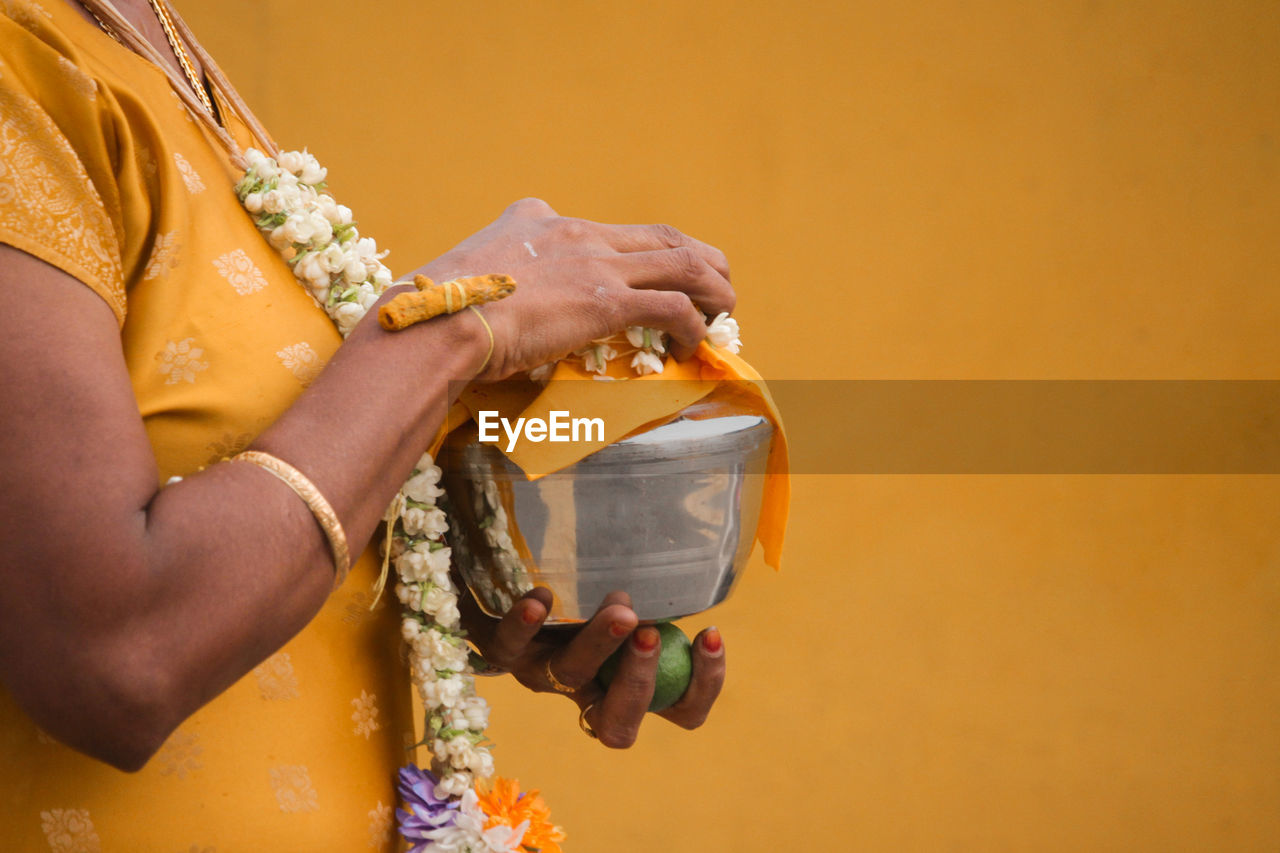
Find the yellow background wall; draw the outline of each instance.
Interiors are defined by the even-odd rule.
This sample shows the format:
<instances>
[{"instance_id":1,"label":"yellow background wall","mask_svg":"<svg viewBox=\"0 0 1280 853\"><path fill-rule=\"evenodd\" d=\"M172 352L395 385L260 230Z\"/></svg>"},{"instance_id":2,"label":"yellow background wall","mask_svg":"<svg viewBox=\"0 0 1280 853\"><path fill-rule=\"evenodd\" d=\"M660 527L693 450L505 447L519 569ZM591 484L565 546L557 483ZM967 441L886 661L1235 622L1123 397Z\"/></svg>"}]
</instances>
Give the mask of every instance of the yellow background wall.
<instances>
[{"instance_id":1,"label":"yellow background wall","mask_svg":"<svg viewBox=\"0 0 1280 853\"><path fill-rule=\"evenodd\" d=\"M769 378L1279 378L1280 338L1280 5L1252 0L905 2L392 2L181 0L177 5L286 147L309 146L330 167L331 185L404 270L442 251L524 195L542 196L564 213L607 221L667 221L724 249L732 260L748 357ZM1273 477L807 475L798 479L785 570L775 575L756 560L733 599L686 626L716 622L726 634L731 677L713 719L695 735L652 719L634 750L610 754L580 735L569 702L489 681L500 770L542 788L575 851L958 850L1274 850L1280 847L1280 483Z\"/></svg>"}]
</instances>

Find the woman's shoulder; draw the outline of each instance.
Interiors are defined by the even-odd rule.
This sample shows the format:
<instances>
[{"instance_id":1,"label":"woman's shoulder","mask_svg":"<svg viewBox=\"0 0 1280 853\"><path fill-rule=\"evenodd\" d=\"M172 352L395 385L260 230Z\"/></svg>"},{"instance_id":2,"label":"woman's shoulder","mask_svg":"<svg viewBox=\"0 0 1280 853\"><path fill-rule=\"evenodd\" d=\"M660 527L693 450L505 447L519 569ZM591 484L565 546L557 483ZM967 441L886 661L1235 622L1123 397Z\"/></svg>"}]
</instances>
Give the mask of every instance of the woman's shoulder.
<instances>
[{"instance_id":1,"label":"woman's shoulder","mask_svg":"<svg viewBox=\"0 0 1280 853\"><path fill-rule=\"evenodd\" d=\"M34 0L0 0L0 239L75 276L105 299L122 322L124 313L124 288L118 228L111 215L119 208L108 128L104 127L98 98L99 88L81 51L69 34L69 10L57 5L58 14Z\"/></svg>"}]
</instances>

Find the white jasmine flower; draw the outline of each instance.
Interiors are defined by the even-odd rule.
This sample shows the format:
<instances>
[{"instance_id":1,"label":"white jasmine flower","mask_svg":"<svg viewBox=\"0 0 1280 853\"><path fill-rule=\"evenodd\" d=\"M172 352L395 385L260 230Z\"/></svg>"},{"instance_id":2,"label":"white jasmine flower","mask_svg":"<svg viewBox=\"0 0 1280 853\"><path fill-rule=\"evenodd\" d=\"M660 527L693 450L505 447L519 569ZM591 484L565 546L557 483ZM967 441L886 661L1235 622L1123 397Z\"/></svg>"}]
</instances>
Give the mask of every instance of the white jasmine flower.
<instances>
[{"instance_id":1,"label":"white jasmine flower","mask_svg":"<svg viewBox=\"0 0 1280 853\"><path fill-rule=\"evenodd\" d=\"M432 578L442 574L447 578L451 560L451 548L444 547L426 553L427 564ZM436 585L453 592L453 586L451 581L447 584L438 584Z\"/></svg>"},{"instance_id":2,"label":"white jasmine flower","mask_svg":"<svg viewBox=\"0 0 1280 853\"><path fill-rule=\"evenodd\" d=\"M661 358L651 352L641 350L632 357L631 366L638 374L644 375L663 372L664 368L664 364Z\"/></svg>"},{"instance_id":3,"label":"white jasmine flower","mask_svg":"<svg viewBox=\"0 0 1280 853\"><path fill-rule=\"evenodd\" d=\"M464 701L458 710L464 715L466 722L466 727L475 731L483 731L488 725L490 711L487 702L479 696L470 696Z\"/></svg>"},{"instance_id":4,"label":"white jasmine flower","mask_svg":"<svg viewBox=\"0 0 1280 853\"><path fill-rule=\"evenodd\" d=\"M278 250L282 251L290 247L291 242L287 235L283 226L277 226L269 234L268 239L271 245Z\"/></svg>"},{"instance_id":5,"label":"white jasmine flower","mask_svg":"<svg viewBox=\"0 0 1280 853\"><path fill-rule=\"evenodd\" d=\"M460 756L469 754L473 748L473 744L469 737L461 734L450 739L446 744L447 752L450 757ZM456 769L465 769L465 765L461 765Z\"/></svg>"},{"instance_id":6,"label":"white jasmine flower","mask_svg":"<svg viewBox=\"0 0 1280 853\"><path fill-rule=\"evenodd\" d=\"M457 593L449 573L451 549L445 548L430 552L426 547L416 546L404 552L399 559L403 562L403 568L397 563L398 568L406 579L413 578L425 583L429 583L450 593Z\"/></svg>"},{"instance_id":7,"label":"white jasmine flower","mask_svg":"<svg viewBox=\"0 0 1280 853\"><path fill-rule=\"evenodd\" d=\"M335 200L325 192L317 195L316 204L316 212L324 217L332 225L336 225L340 224L340 220L338 216L338 206Z\"/></svg>"},{"instance_id":8,"label":"white jasmine flower","mask_svg":"<svg viewBox=\"0 0 1280 853\"><path fill-rule=\"evenodd\" d=\"M444 722L446 727L454 729L464 730L468 728L466 716L461 707L456 707L448 710L444 714Z\"/></svg>"},{"instance_id":9,"label":"white jasmine flower","mask_svg":"<svg viewBox=\"0 0 1280 853\"><path fill-rule=\"evenodd\" d=\"M340 333L344 336L348 336L365 314L365 309L357 303L344 302L339 304L331 313Z\"/></svg>"},{"instance_id":10,"label":"white jasmine flower","mask_svg":"<svg viewBox=\"0 0 1280 853\"><path fill-rule=\"evenodd\" d=\"M326 270L331 274L336 273L341 271L345 265L346 261L346 257L340 246L334 243L329 243L319 254Z\"/></svg>"},{"instance_id":11,"label":"white jasmine flower","mask_svg":"<svg viewBox=\"0 0 1280 853\"><path fill-rule=\"evenodd\" d=\"M412 644L415 651L432 671L451 670L460 673L464 668L468 659L468 651L465 644L454 645L436 628L428 628L417 635ZM441 593L438 589L429 592L428 597L432 592Z\"/></svg>"},{"instance_id":12,"label":"white jasmine flower","mask_svg":"<svg viewBox=\"0 0 1280 853\"><path fill-rule=\"evenodd\" d=\"M475 794L471 787L473 780L470 774L462 771L445 776L436 786L435 793L437 797L445 797L456 798L460 796L466 799L466 794L471 793L474 800ZM483 818L479 824L483 826Z\"/></svg>"},{"instance_id":13,"label":"white jasmine flower","mask_svg":"<svg viewBox=\"0 0 1280 853\"><path fill-rule=\"evenodd\" d=\"M606 370L608 361L617 355L616 351L607 344L601 343L588 347L583 351L584 361L584 366L587 371L603 374Z\"/></svg>"},{"instance_id":14,"label":"white jasmine flower","mask_svg":"<svg viewBox=\"0 0 1280 853\"><path fill-rule=\"evenodd\" d=\"M373 285L366 282L360 285L357 295L357 301L365 311L370 310L377 301L380 295L377 289Z\"/></svg>"},{"instance_id":15,"label":"white jasmine flower","mask_svg":"<svg viewBox=\"0 0 1280 853\"><path fill-rule=\"evenodd\" d=\"M626 337L631 345L638 348L644 346L644 327L640 326L629 326L626 330Z\"/></svg>"},{"instance_id":16,"label":"white jasmine flower","mask_svg":"<svg viewBox=\"0 0 1280 853\"><path fill-rule=\"evenodd\" d=\"M356 255L362 260L369 262L378 260L378 252L375 239L365 237L361 237L356 241L355 246Z\"/></svg>"},{"instance_id":17,"label":"white jasmine flower","mask_svg":"<svg viewBox=\"0 0 1280 853\"><path fill-rule=\"evenodd\" d=\"M309 243L314 233L314 227L310 217L301 213L294 213L289 215L281 227L291 243L304 245Z\"/></svg>"},{"instance_id":18,"label":"white jasmine flower","mask_svg":"<svg viewBox=\"0 0 1280 853\"><path fill-rule=\"evenodd\" d=\"M245 150L244 157L248 169L256 169L258 165L264 162L268 159L265 154L259 150L251 147Z\"/></svg>"},{"instance_id":19,"label":"white jasmine flower","mask_svg":"<svg viewBox=\"0 0 1280 853\"><path fill-rule=\"evenodd\" d=\"M739 334L739 327L736 321L726 312L722 312L715 317L708 326L707 338L711 345L728 351L735 354L739 352L741 345Z\"/></svg>"},{"instance_id":20,"label":"white jasmine flower","mask_svg":"<svg viewBox=\"0 0 1280 853\"><path fill-rule=\"evenodd\" d=\"M324 264L320 253L308 253L297 260L294 266L295 276L311 282L322 281L327 285L329 281L329 274Z\"/></svg>"},{"instance_id":21,"label":"white jasmine flower","mask_svg":"<svg viewBox=\"0 0 1280 853\"><path fill-rule=\"evenodd\" d=\"M379 291L384 290L393 283L393 277L391 271L383 265L379 264L377 271L374 273L373 280Z\"/></svg>"},{"instance_id":22,"label":"white jasmine flower","mask_svg":"<svg viewBox=\"0 0 1280 853\"><path fill-rule=\"evenodd\" d=\"M494 762L491 753L486 749L482 749L477 751L476 759L470 769L478 776L484 778L493 776L495 771Z\"/></svg>"},{"instance_id":23,"label":"white jasmine flower","mask_svg":"<svg viewBox=\"0 0 1280 853\"><path fill-rule=\"evenodd\" d=\"M416 583L409 583L407 584L397 584L396 589L396 594L401 603L410 609L416 611L421 611L422 587Z\"/></svg>"},{"instance_id":24,"label":"white jasmine flower","mask_svg":"<svg viewBox=\"0 0 1280 853\"><path fill-rule=\"evenodd\" d=\"M415 638L420 635L422 631L422 627L417 619L407 618L402 621L402 637L407 642L412 643Z\"/></svg>"},{"instance_id":25,"label":"white jasmine flower","mask_svg":"<svg viewBox=\"0 0 1280 853\"><path fill-rule=\"evenodd\" d=\"M414 476L405 483L402 490L407 497L418 502L430 503L445 493L437 484L441 475L441 470L432 464Z\"/></svg>"},{"instance_id":26,"label":"white jasmine flower","mask_svg":"<svg viewBox=\"0 0 1280 853\"><path fill-rule=\"evenodd\" d=\"M254 170L258 177L264 181L268 181L277 177L280 173L278 166L270 159L265 157L254 166Z\"/></svg>"},{"instance_id":27,"label":"white jasmine flower","mask_svg":"<svg viewBox=\"0 0 1280 853\"><path fill-rule=\"evenodd\" d=\"M529 371L529 376L531 380L540 384L545 384L549 381L556 366L556 362L550 362L536 367Z\"/></svg>"},{"instance_id":28,"label":"white jasmine flower","mask_svg":"<svg viewBox=\"0 0 1280 853\"><path fill-rule=\"evenodd\" d=\"M435 586L455 594L457 593L457 589L453 583L448 567L441 569L434 567L428 560L428 573L425 582L428 582Z\"/></svg>"},{"instance_id":29,"label":"white jasmine flower","mask_svg":"<svg viewBox=\"0 0 1280 853\"><path fill-rule=\"evenodd\" d=\"M366 263L358 257L349 257L348 261L343 270L343 275L348 282L352 284L359 284L365 281L368 276L368 269Z\"/></svg>"},{"instance_id":30,"label":"white jasmine flower","mask_svg":"<svg viewBox=\"0 0 1280 853\"><path fill-rule=\"evenodd\" d=\"M279 154L276 161L280 168L296 175L302 170L303 162L303 157L300 151L287 151Z\"/></svg>"},{"instance_id":31,"label":"white jasmine flower","mask_svg":"<svg viewBox=\"0 0 1280 853\"><path fill-rule=\"evenodd\" d=\"M327 247L333 238L333 231L332 226L326 218L317 213L313 213L308 216L312 229L311 243L318 247Z\"/></svg>"},{"instance_id":32,"label":"white jasmine flower","mask_svg":"<svg viewBox=\"0 0 1280 853\"><path fill-rule=\"evenodd\" d=\"M405 550L395 561L395 565L400 576L403 580L413 582L421 582L430 580L427 555L413 550Z\"/></svg>"},{"instance_id":33,"label":"white jasmine flower","mask_svg":"<svg viewBox=\"0 0 1280 853\"><path fill-rule=\"evenodd\" d=\"M439 679L425 683L421 686L421 692L424 703L432 707L452 707L458 704L462 698L464 687L462 679L456 675L451 677Z\"/></svg>"},{"instance_id":34,"label":"white jasmine flower","mask_svg":"<svg viewBox=\"0 0 1280 853\"><path fill-rule=\"evenodd\" d=\"M326 277L322 279L304 280L301 282L311 295L318 305L323 305L327 304L329 292L329 283Z\"/></svg>"},{"instance_id":35,"label":"white jasmine flower","mask_svg":"<svg viewBox=\"0 0 1280 853\"><path fill-rule=\"evenodd\" d=\"M269 214L277 214L282 212L285 208L286 199L283 193L277 189L273 189L268 191L260 196L261 200L260 209Z\"/></svg>"},{"instance_id":36,"label":"white jasmine flower","mask_svg":"<svg viewBox=\"0 0 1280 853\"><path fill-rule=\"evenodd\" d=\"M327 169L321 166L315 156L304 150L301 155L302 165L298 171L300 180L307 184L313 185L321 183L327 177Z\"/></svg>"},{"instance_id":37,"label":"white jasmine flower","mask_svg":"<svg viewBox=\"0 0 1280 853\"><path fill-rule=\"evenodd\" d=\"M460 629L460 615L455 598L443 606L433 614L434 620L444 628L453 631Z\"/></svg>"},{"instance_id":38,"label":"white jasmine flower","mask_svg":"<svg viewBox=\"0 0 1280 853\"><path fill-rule=\"evenodd\" d=\"M441 547L438 543L430 541L421 541L414 544L406 553L412 553L421 557L431 569L448 567L451 550L447 547ZM433 549L432 545L437 546Z\"/></svg>"},{"instance_id":39,"label":"white jasmine flower","mask_svg":"<svg viewBox=\"0 0 1280 853\"><path fill-rule=\"evenodd\" d=\"M402 515L402 523L406 532L412 536L436 537L441 535L449 528L443 511L437 508L426 510L415 508L408 508Z\"/></svg>"},{"instance_id":40,"label":"white jasmine flower","mask_svg":"<svg viewBox=\"0 0 1280 853\"><path fill-rule=\"evenodd\" d=\"M455 603L455 596L448 591L438 587L432 586L424 595L422 601L422 610L429 615L434 615L440 612L447 611L451 604Z\"/></svg>"},{"instance_id":41,"label":"white jasmine flower","mask_svg":"<svg viewBox=\"0 0 1280 853\"><path fill-rule=\"evenodd\" d=\"M255 215L260 214L263 209L263 201L264 195L260 192L251 192L245 196L243 203L246 209L251 213Z\"/></svg>"},{"instance_id":42,"label":"white jasmine flower","mask_svg":"<svg viewBox=\"0 0 1280 853\"><path fill-rule=\"evenodd\" d=\"M426 688L428 684L434 685L437 675L429 660L417 654L410 654L410 664L409 668L412 681L418 687L420 696L426 701Z\"/></svg>"}]
</instances>

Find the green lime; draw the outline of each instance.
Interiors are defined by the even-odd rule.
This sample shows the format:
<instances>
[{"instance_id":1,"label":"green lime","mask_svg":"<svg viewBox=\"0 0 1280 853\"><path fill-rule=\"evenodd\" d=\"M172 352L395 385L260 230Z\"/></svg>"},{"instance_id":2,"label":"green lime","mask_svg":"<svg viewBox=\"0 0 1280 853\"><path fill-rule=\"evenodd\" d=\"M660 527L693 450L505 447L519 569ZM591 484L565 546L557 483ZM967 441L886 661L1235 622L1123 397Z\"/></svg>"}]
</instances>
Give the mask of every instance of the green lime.
<instances>
[{"instance_id":1,"label":"green lime","mask_svg":"<svg viewBox=\"0 0 1280 853\"><path fill-rule=\"evenodd\" d=\"M660 623L653 626L658 630L661 644L659 654L654 693L648 711L661 711L675 704L684 693L690 682L692 670L691 642L678 626L670 623ZM624 642L602 665L597 675L599 681L606 690L616 673L626 645Z\"/></svg>"}]
</instances>

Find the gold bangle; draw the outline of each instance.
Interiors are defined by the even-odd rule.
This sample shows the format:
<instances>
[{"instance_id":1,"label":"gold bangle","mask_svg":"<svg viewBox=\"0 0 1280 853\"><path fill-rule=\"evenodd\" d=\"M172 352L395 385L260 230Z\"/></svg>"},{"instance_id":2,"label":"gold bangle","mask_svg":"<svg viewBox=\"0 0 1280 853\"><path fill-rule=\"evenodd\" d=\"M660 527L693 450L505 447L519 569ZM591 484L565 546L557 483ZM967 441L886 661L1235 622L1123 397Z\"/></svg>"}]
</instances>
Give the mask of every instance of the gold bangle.
<instances>
[{"instance_id":1,"label":"gold bangle","mask_svg":"<svg viewBox=\"0 0 1280 853\"><path fill-rule=\"evenodd\" d=\"M350 562L348 543L340 521L329 503L316 486L303 474L292 466L271 454L259 451L245 451L228 460L249 462L269 472L287 485L305 502L328 539L331 548L335 570L334 589L340 586L349 572Z\"/></svg>"},{"instance_id":2,"label":"gold bangle","mask_svg":"<svg viewBox=\"0 0 1280 853\"><path fill-rule=\"evenodd\" d=\"M470 305L469 307L480 320L488 334L489 340L489 344L488 351L482 364L476 373L482 373L487 366L493 353L495 341L494 334L490 325L476 305Z\"/></svg>"}]
</instances>

